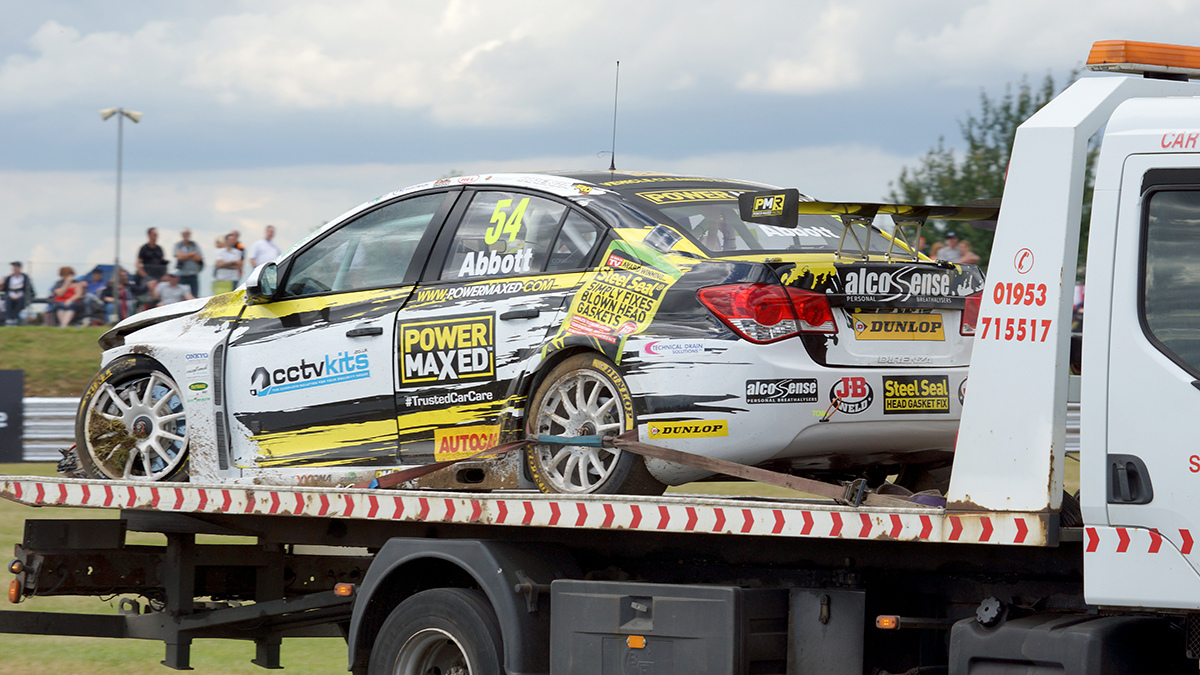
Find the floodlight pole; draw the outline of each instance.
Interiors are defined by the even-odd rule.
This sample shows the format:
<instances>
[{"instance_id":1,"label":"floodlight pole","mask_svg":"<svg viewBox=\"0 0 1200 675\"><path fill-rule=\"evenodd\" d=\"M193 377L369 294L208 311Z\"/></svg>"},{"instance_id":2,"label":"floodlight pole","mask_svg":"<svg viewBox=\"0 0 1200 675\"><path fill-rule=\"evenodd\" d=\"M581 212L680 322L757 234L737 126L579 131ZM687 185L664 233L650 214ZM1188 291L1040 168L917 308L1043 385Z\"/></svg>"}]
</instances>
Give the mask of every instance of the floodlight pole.
<instances>
[{"instance_id":1,"label":"floodlight pole","mask_svg":"<svg viewBox=\"0 0 1200 675\"><path fill-rule=\"evenodd\" d=\"M121 211L122 177L123 143L123 119L127 117L137 124L143 113L123 109L118 107L99 111L103 121L114 115L118 116L118 124L116 183L115 234L114 239L114 263L110 281L117 319L121 320L120 301L118 290Z\"/></svg>"}]
</instances>

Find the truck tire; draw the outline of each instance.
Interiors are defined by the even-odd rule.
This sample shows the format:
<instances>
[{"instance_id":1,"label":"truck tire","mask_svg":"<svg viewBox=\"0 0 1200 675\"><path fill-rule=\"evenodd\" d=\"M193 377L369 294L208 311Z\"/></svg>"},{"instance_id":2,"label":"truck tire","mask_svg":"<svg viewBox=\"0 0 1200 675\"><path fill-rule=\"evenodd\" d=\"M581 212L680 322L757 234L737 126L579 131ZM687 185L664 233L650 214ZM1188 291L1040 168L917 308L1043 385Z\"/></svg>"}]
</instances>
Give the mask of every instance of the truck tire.
<instances>
[{"instance_id":1,"label":"truck tire","mask_svg":"<svg viewBox=\"0 0 1200 675\"><path fill-rule=\"evenodd\" d=\"M93 378L81 400L76 417L76 450L80 470L92 478L155 481L186 480L188 440L187 420L182 391L159 363L145 356L133 355L118 358L107 365Z\"/></svg>"},{"instance_id":2,"label":"truck tire","mask_svg":"<svg viewBox=\"0 0 1200 675\"><path fill-rule=\"evenodd\" d=\"M484 595L478 591L456 588L443 588L424 591L411 596L395 608L383 624L371 650L368 675L424 675L430 673L445 675L501 675L503 671L503 646L499 624L495 613Z\"/></svg>"},{"instance_id":3,"label":"truck tire","mask_svg":"<svg viewBox=\"0 0 1200 675\"><path fill-rule=\"evenodd\" d=\"M617 435L637 428L632 397L624 380L611 361L597 354L579 354L566 359L551 370L530 400L529 420L534 434L572 437L584 435ZM525 458L532 479L543 493L661 495L667 487L649 475L641 456L611 448L537 445L526 449Z\"/></svg>"}]
</instances>

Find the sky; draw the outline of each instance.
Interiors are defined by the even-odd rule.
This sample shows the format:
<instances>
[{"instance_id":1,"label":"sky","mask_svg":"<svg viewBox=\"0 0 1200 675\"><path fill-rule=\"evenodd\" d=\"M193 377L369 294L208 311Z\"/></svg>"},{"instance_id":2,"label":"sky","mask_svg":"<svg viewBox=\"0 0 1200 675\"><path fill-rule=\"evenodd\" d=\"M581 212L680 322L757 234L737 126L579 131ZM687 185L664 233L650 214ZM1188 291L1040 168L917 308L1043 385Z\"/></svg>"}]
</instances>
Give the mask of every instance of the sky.
<instances>
[{"instance_id":1,"label":"sky","mask_svg":"<svg viewBox=\"0 0 1200 675\"><path fill-rule=\"evenodd\" d=\"M156 227L167 252L187 226L210 260L216 235L236 228L249 245L272 223L284 249L349 209L388 191L447 175L529 170L607 168L614 143L614 89L620 60L615 147L617 168L711 175L789 186L825 200L884 200L891 181L944 137L951 148L960 142L958 123L978 108L980 95L1002 96L1007 85L1052 76L1061 83L1083 64L1094 40L1121 39L1188 44L1200 23L1200 4L1189 0L1143 0L1134 12L1126 0L943 0L625 1L555 3L541 1L259 0L126 0L104 3L79 0L0 1L0 259L24 261L43 294L63 264L83 271L98 263L132 262L148 227ZM117 116L103 122L98 111L113 106L143 112L141 123L124 122L120 246L115 243Z\"/></svg>"}]
</instances>

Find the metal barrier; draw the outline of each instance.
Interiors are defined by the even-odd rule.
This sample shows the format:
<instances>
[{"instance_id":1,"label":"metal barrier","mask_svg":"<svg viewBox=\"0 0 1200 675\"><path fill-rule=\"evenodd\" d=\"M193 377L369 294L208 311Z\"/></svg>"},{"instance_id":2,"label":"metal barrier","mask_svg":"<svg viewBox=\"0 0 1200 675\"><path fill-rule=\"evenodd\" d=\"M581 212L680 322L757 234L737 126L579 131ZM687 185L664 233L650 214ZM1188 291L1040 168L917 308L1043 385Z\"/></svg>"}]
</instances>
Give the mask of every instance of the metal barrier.
<instances>
[{"instance_id":1,"label":"metal barrier","mask_svg":"<svg viewBox=\"0 0 1200 675\"><path fill-rule=\"evenodd\" d=\"M79 398L57 398L25 397L23 401L24 424L23 431L23 461L34 462L58 461L61 457L60 449L66 448L75 442L75 417Z\"/></svg>"},{"instance_id":2,"label":"metal barrier","mask_svg":"<svg viewBox=\"0 0 1200 675\"><path fill-rule=\"evenodd\" d=\"M28 462L41 461L58 461L61 456L58 449L69 447L74 441L74 423L78 400L74 398L24 398L24 409L23 459ZM1069 403L1066 428L1066 450L1069 456L1078 457L1080 445L1080 407L1078 403Z\"/></svg>"}]
</instances>

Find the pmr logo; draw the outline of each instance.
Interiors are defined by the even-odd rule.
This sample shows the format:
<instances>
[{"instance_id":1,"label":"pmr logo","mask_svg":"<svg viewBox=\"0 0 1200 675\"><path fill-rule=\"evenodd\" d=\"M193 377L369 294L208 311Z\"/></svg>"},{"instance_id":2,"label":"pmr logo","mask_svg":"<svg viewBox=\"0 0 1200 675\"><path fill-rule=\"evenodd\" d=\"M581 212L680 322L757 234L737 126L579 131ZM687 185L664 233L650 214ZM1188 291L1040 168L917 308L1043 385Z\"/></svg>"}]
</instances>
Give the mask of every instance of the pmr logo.
<instances>
[{"instance_id":1,"label":"pmr logo","mask_svg":"<svg viewBox=\"0 0 1200 675\"><path fill-rule=\"evenodd\" d=\"M763 195L754 197L752 211L753 217L761 217L782 216L784 212L785 195Z\"/></svg>"},{"instance_id":2,"label":"pmr logo","mask_svg":"<svg viewBox=\"0 0 1200 675\"><path fill-rule=\"evenodd\" d=\"M838 411L847 414L860 414L869 408L873 401L873 390L864 377L843 377L831 387L829 395L830 403L840 400Z\"/></svg>"}]
</instances>

